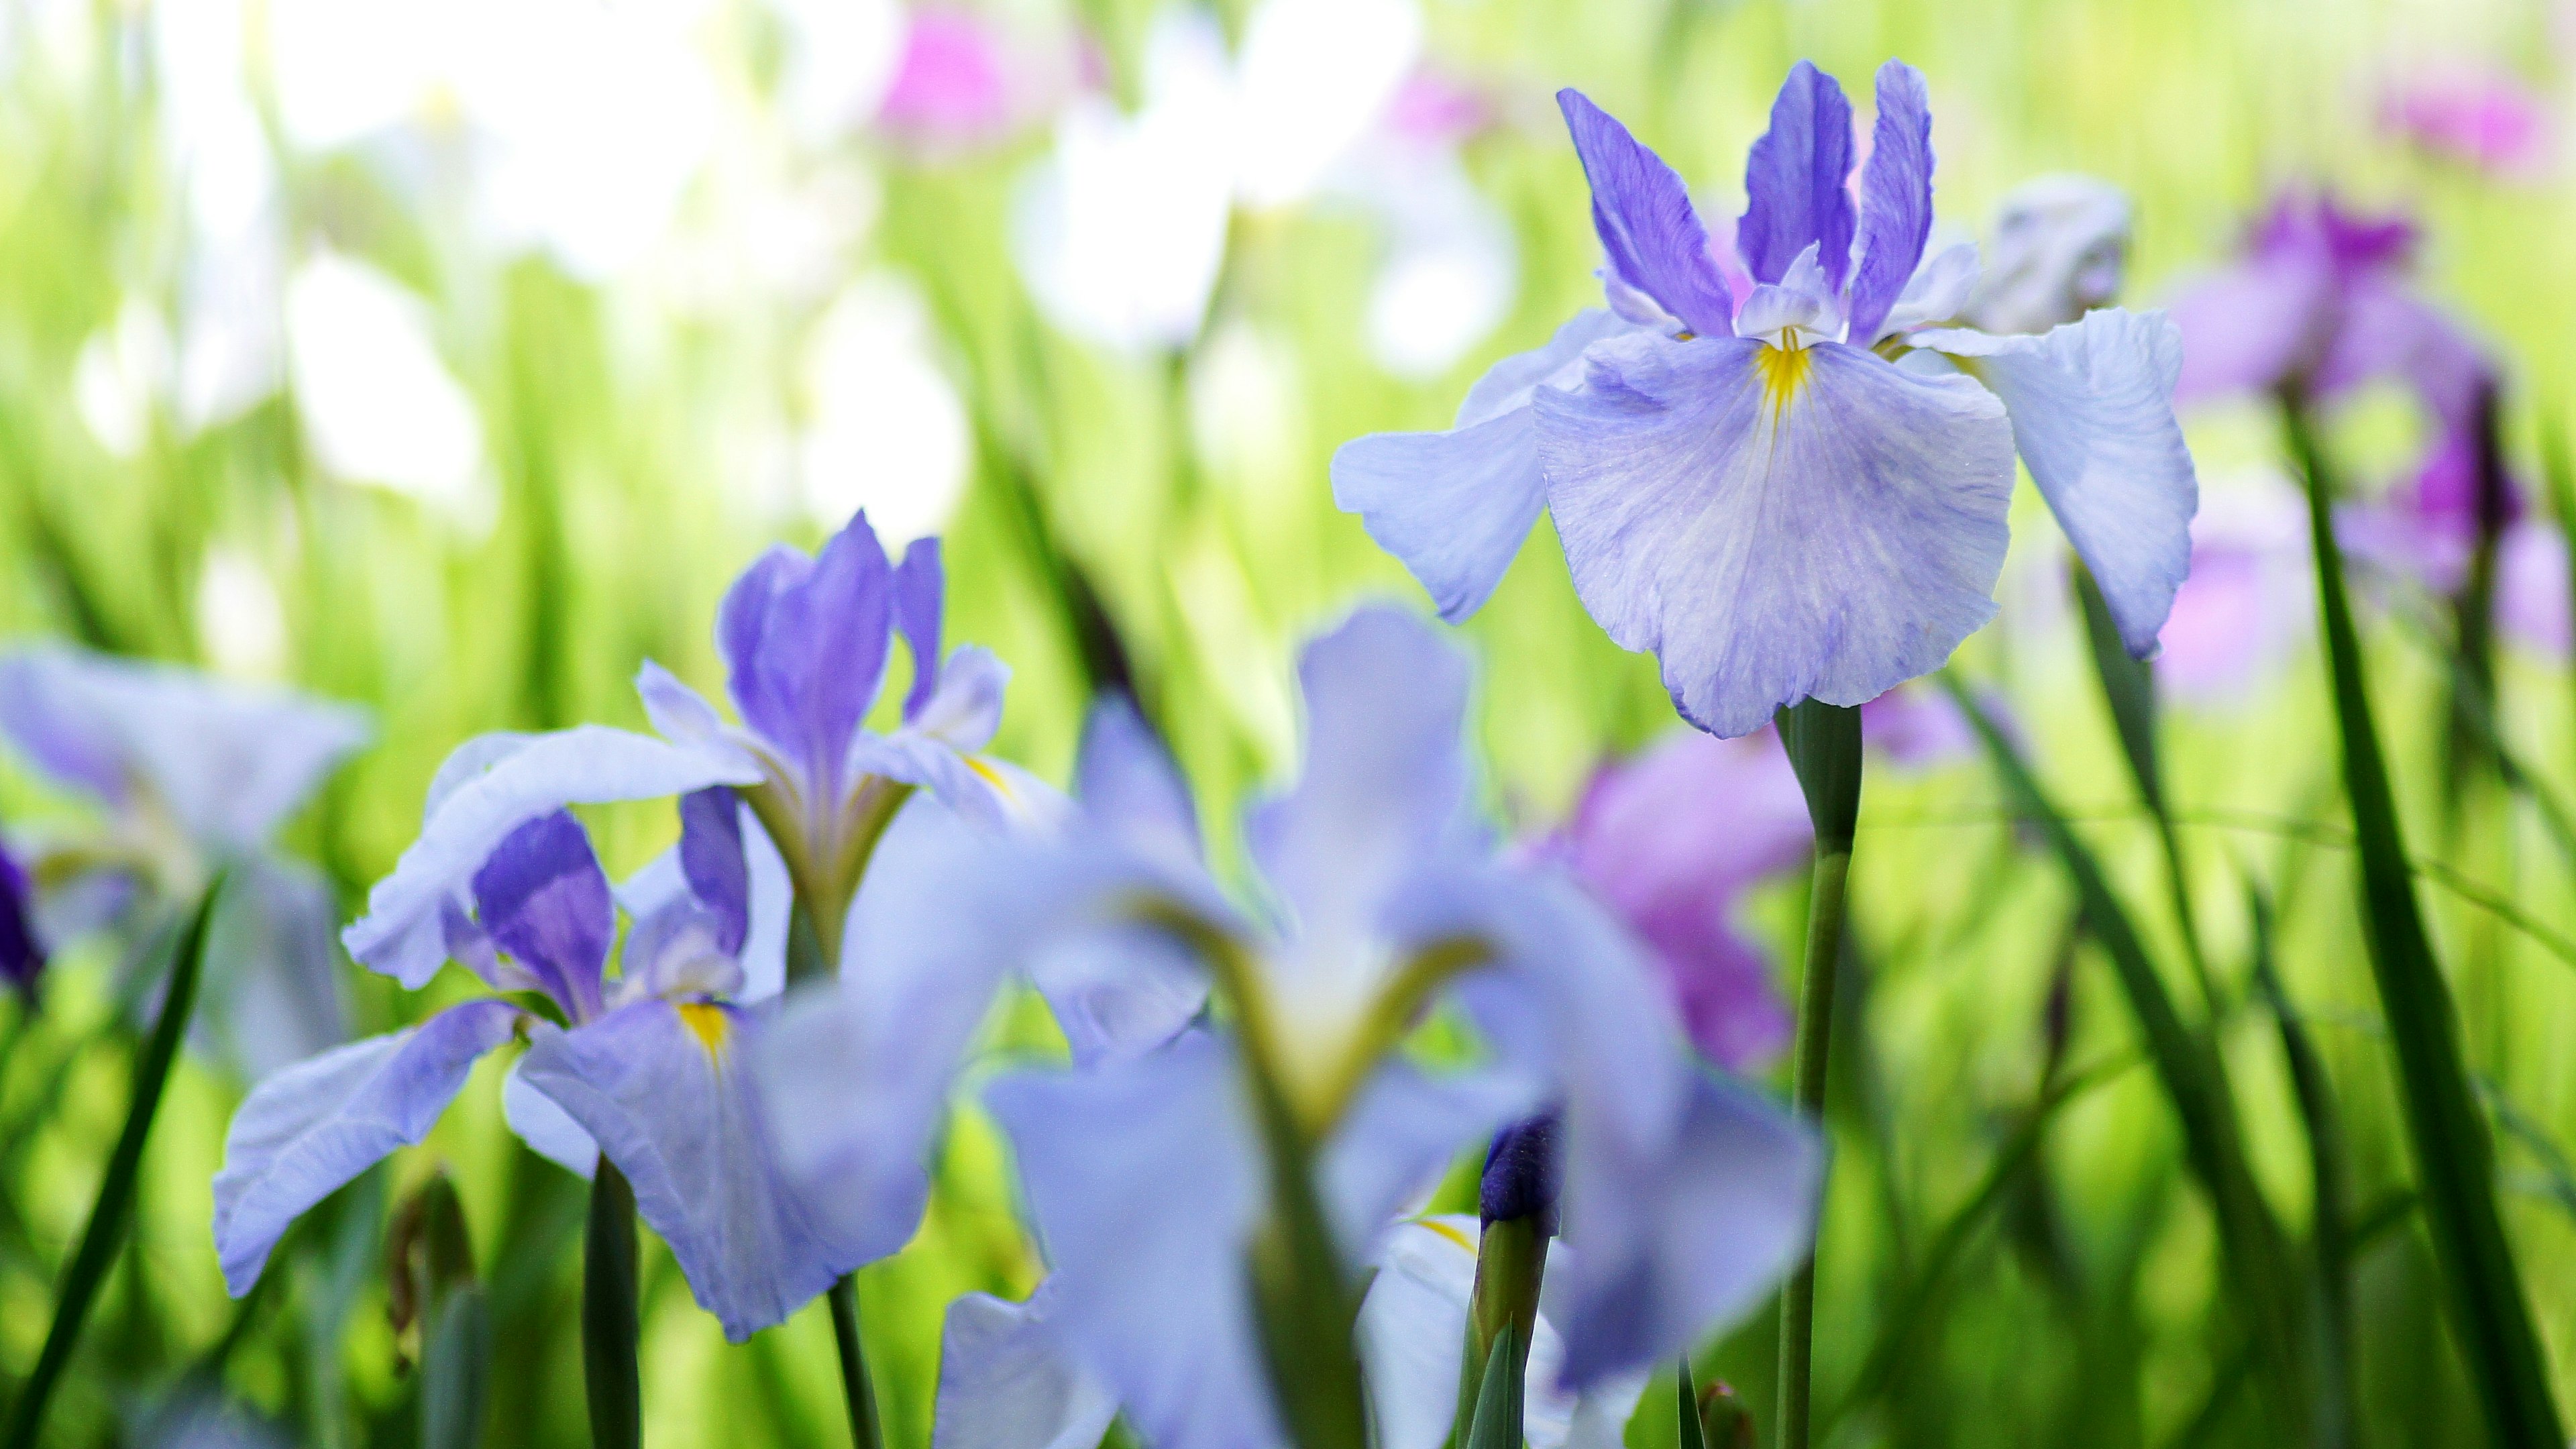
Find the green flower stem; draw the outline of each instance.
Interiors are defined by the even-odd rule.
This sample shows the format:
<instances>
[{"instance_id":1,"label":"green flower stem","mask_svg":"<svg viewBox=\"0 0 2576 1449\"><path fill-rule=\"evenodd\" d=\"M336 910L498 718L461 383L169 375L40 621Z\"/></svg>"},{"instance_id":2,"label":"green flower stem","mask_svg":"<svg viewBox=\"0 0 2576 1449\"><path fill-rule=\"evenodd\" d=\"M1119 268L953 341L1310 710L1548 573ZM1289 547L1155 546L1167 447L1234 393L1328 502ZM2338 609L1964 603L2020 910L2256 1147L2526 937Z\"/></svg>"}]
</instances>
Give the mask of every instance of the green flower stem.
<instances>
[{"instance_id":1,"label":"green flower stem","mask_svg":"<svg viewBox=\"0 0 2576 1449\"><path fill-rule=\"evenodd\" d=\"M1815 836L1815 861L1793 1055L1794 1101L1804 1116L1821 1121L1828 1077L1830 1033L1846 912L1846 892L1862 778L1861 730L1858 709L1806 700L1780 713L1779 730L1807 800ZM1811 1422L1815 1257L1812 1251L1793 1274L1784 1292L1780 1319L1778 1449L1807 1449Z\"/></svg>"},{"instance_id":2,"label":"green flower stem","mask_svg":"<svg viewBox=\"0 0 2576 1449\"><path fill-rule=\"evenodd\" d=\"M7 1431L0 1439L10 1449L34 1449L49 1400L76 1346L88 1311L132 1223L142 1156L196 997L214 904L227 883L218 875L172 943L170 974L159 1016L136 1061L127 1118L111 1154L90 1217L62 1282L55 1313L36 1363L10 1412Z\"/></svg>"},{"instance_id":3,"label":"green flower stem","mask_svg":"<svg viewBox=\"0 0 2576 1449\"><path fill-rule=\"evenodd\" d=\"M829 1290L828 1299L842 1374L842 1384L855 1449L878 1449L882 1442L882 1428L861 1341L857 1299L854 1276L845 1274Z\"/></svg>"},{"instance_id":4,"label":"green flower stem","mask_svg":"<svg viewBox=\"0 0 2576 1449\"><path fill-rule=\"evenodd\" d=\"M2354 819L2367 947L2393 1048L2426 1226L2446 1292L2461 1359L2482 1405L2492 1444L2525 1449L2566 1445L2542 1352L2495 1198L2493 1144L2462 1059L2457 1013L2415 898L2393 791L2371 711L2361 650L2333 527L2330 489L2322 457L2298 399L2285 397L2282 408L2288 444L2306 485L2312 547L2333 701L2342 739L2342 772Z\"/></svg>"},{"instance_id":5,"label":"green flower stem","mask_svg":"<svg viewBox=\"0 0 2576 1449\"><path fill-rule=\"evenodd\" d=\"M1466 1352L1462 1355L1457 1426L1470 1446L1494 1432L1479 1422L1487 1394L1502 1393L1494 1408L1506 1423L1518 1426L1525 1417L1523 1394L1528 1350L1532 1341L1550 1234L1536 1217L1497 1218L1483 1227L1468 1317ZM1493 1355L1508 1333L1519 1362L1504 1367L1509 1377L1499 1389L1492 1380L1496 1369Z\"/></svg>"},{"instance_id":6,"label":"green flower stem","mask_svg":"<svg viewBox=\"0 0 2576 1449\"><path fill-rule=\"evenodd\" d=\"M640 1384L637 1363L639 1313L636 1214L632 1187L615 1165L602 1155L593 1182L586 1239L582 1318L585 1378L594 1449L640 1449Z\"/></svg>"}]
</instances>

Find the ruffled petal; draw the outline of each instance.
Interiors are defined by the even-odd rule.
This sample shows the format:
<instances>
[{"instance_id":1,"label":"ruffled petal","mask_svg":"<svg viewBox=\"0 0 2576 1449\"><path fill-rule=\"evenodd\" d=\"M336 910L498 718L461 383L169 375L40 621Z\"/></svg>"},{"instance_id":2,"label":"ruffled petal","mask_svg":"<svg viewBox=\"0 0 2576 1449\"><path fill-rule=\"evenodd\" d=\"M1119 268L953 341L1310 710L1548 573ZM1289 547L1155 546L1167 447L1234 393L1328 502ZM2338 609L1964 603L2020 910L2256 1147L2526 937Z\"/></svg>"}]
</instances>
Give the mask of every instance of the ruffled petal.
<instances>
[{"instance_id":1,"label":"ruffled petal","mask_svg":"<svg viewBox=\"0 0 2576 1449\"><path fill-rule=\"evenodd\" d=\"M1917 334L1916 343L1951 355L2003 399L2021 456L2073 546L2097 581L2130 654L2149 658L2190 561L2189 523L2199 504L2195 468L2170 402L2182 359L2181 333L2162 313L2101 309L2039 337L1993 337L1963 330Z\"/></svg>"},{"instance_id":2,"label":"ruffled petal","mask_svg":"<svg viewBox=\"0 0 2576 1449\"><path fill-rule=\"evenodd\" d=\"M1544 347L1499 361L1470 391L1450 432L1376 433L1345 442L1333 455L1331 473L1336 506L1360 515L1372 540L1407 566L1447 622L1462 622L1489 598L1530 533L1545 500L1529 403L1537 385L1578 386L1581 352L1592 343L1633 329L1611 312L1590 308L1564 324Z\"/></svg>"},{"instance_id":3,"label":"ruffled petal","mask_svg":"<svg viewBox=\"0 0 2576 1449\"><path fill-rule=\"evenodd\" d=\"M932 1449L1096 1449L1118 1410L1111 1393L1066 1356L1046 1323L1051 1289L1043 1283L1029 1301L1015 1304L980 1292L962 1295L949 1303L943 1327Z\"/></svg>"},{"instance_id":4,"label":"ruffled petal","mask_svg":"<svg viewBox=\"0 0 2576 1449\"><path fill-rule=\"evenodd\" d=\"M1863 169L1859 264L1852 280L1847 311L1850 339L1864 342L1872 338L1916 270L1932 228L1934 159L1930 139L1932 121L1924 78L1912 66L1890 58L1875 76L1877 111L1872 152Z\"/></svg>"},{"instance_id":5,"label":"ruffled petal","mask_svg":"<svg viewBox=\"0 0 2576 1449\"><path fill-rule=\"evenodd\" d=\"M475 1060L508 1038L521 1013L507 1002L486 1000L453 1007L414 1028L344 1046L268 1077L244 1101L228 1129L223 1168L213 1177L214 1237L228 1289L237 1298L249 1291L274 1247L297 1216L397 1148L418 1143L462 1086Z\"/></svg>"},{"instance_id":6,"label":"ruffled petal","mask_svg":"<svg viewBox=\"0 0 2576 1449\"><path fill-rule=\"evenodd\" d=\"M750 785L762 778L739 753L678 745L620 730L587 725L546 735L469 741L458 750L442 774L420 836L403 854L394 871L370 890L367 913L343 932L342 942L353 958L416 989L428 981L447 958L441 915L501 840L522 823L570 804L672 796L716 784Z\"/></svg>"},{"instance_id":7,"label":"ruffled petal","mask_svg":"<svg viewBox=\"0 0 2576 1449\"><path fill-rule=\"evenodd\" d=\"M1937 666L1996 610L1990 596L2004 557L2012 476L2012 433L1996 397L1965 379L1916 377L1862 350L1828 342L1787 354L1747 340L1632 337L1595 346L1584 393L1541 392L1537 409L1551 505L1580 598L1616 643L1658 654L1665 683L1684 717L1722 737L1749 733L1801 698L1851 706Z\"/></svg>"},{"instance_id":8,"label":"ruffled petal","mask_svg":"<svg viewBox=\"0 0 2576 1449\"><path fill-rule=\"evenodd\" d=\"M701 1002L679 1004L654 999L630 1005L569 1033L545 1023L534 1027L522 1075L592 1137L633 1184L639 1214L671 1248L701 1305L717 1317L732 1342L782 1320L873 1255L850 1221L816 1209L779 1174L740 1054L761 1024L740 1009Z\"/></svg>"},{"instance_id":9,"label":"ruffled petal","mask_svg":"<svg viewBox=\"0 0 2576 1449\"><path fill-rule=\"evenodd\" d=\"M1707 335L1725 335L1732 315L1731 297L1711 255L1708 235L1679 176L1652 151L1636 141L1627 128L1573 88L1560 89L1557 99L1591 188L1595 228L1617 280L1646 294L1690 330Z\"/></svg>"},{"instance_id":10,"label":"ruffled petal","mask_svg":"<svg viewBox=\"0 0 2576 1449\"><path fill-rule=\"evenodd\" d=\"M985 1101L1013 1143L1023 1185L1052 1269L1056 1323L1065 1346L1113 1392L1140 1435L1157 1449L1275 1449L1283 1440L1255 1337L1243 1254L1262 1202L1262 1171L1241 1104L1232 1049L1219 1039L1192 1035L1150 1056L1082 1073L1029 1073L1001 1078L988 1089Z\"/></svg>"},{"instance_id":11,"label":"ruffled petal","mask_svg":"<svg viewBox=\"0 0 2576 1449\"><path fill-rule=\"evenodd\" d=\"M1847 274L1854 231L1853 207L1845 184L1851 172L1852 131L1849 104L1837 82L1803 59L1794 66L1775 99L1767 132L1749 149L1745 183L1749 204L1737 228L1737 249L1756 282L1779 283L1797 256L1812 244L1819 247L1823 269L1832 289L1839 292Z\"/></svg>"},{"instance_id":12,"label":"ruffled petal","mask_svg":"<svg viewBox=\"0 0 2576 1449\"><path fill-rule=\"evenodd\" d=\"M550 1097L527 1080L523 1072L527 1058L523 1055L504 1076L501 1098L505 1122L530 1149L588 1181L595 1173L598 1154L597 1142Z\"/></svg>"},{"instance_id":13,"label":"ruffled petal","mask_svg":"<svg viewBox=\"0 0 2576 1449\"><path fill-rule=\"evenodd\" d=\"M1850 340L1857 343L1865 340L1873 345L1888 336L1904 334L1925 326L1953 322L1969 304L1980 285L1979 257L1975 243L1961 242L1943 249L1921 265L1872 336L1865 338L1855 327Z\"/></svg>"}]
</instances>

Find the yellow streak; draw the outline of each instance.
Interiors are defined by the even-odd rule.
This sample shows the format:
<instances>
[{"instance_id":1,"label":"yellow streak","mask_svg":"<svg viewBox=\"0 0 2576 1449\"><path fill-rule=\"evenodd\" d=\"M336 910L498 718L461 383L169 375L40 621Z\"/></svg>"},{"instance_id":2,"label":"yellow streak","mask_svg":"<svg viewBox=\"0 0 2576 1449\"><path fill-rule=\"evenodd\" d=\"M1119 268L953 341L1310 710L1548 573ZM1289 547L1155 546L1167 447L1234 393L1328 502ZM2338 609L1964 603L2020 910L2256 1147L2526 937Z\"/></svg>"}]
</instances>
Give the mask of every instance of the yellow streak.
<instances>
[{"instance_id":1,"label":"yellow streak","mask_svg":"<svg viewBox=\"0 0 2576 1449\"><path fill-rule=\"evenodd\" d=\"M969 756L964 759L967 766L1007 798L1012 797L1014 793L1008 780L995 768L981 757Z\"/></svg>"},{"instance_id":2,"label":"yellow streak","mask_svg":"<svg viewBox=\"0 0 2576 1449\"><path fill-rule=\"evenodd\" d=\"M1805 384L1812 368L1810 349L1799 347L1786 349L1765 343L1757 353L1755 360L1775 421L1782 415Z\"/></svg>"},{"instance_id":3,"label":"yellow streak","mask_svg":"<svg viewBox=\"0 0 2576 1449\"><path fill-rule=\"evenodd\" d=\"M685 1025L695 1035L710 1058L720 1060L729 1039L730 1023L726 1014L719 1006L703 1002L685 1002L677 1005L676 1009Z\"/></svg>"},{"instance_id":4,"label":"yellow streak","mask_svg":"<svg viewBox=\"0 0 2576 1449\"><path fill-rule=\"evenodd\" d=\"M1476 1245L1454 1226L1429 1218L1416 1219L1419 1225L1447 1239L1472 1256L1478 1251Z\"/></svg>"}]
</instances>

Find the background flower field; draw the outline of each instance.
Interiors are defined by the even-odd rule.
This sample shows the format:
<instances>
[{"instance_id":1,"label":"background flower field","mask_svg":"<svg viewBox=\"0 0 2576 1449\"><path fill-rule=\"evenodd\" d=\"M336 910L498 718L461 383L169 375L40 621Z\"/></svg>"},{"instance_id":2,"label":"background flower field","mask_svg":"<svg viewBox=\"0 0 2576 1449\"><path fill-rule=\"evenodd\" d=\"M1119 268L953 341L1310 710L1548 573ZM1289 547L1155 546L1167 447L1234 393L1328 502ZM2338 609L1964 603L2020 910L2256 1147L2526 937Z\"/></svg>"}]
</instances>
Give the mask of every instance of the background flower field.
<instances>
[{"instance_id":1,"label":"background flower field","mask_svg":"<svg viewBox=\"0 0 2576 1449\"><path fill-rule=\"evenodd\" d=\"M1599 295L1582 175L1550 98L1579 85L1676 166L1713 216L1741 208L1737 161L1793 60L1859 81L1894 54L1930 80L1942 224L1977 237L2020 182L2075 170L2125 189L2135 217L2122 300L2158 307L2223 265L2282 187L2416 218L2415 284L2477 339L2499 372L2506 459L2532 510L2503 563L2493 733L2521 773L2458 766L2452 616L2401 507L2437 438L2400 389L2367 388L2328 413L2377 700L2429 915L2496 1137L2505 1218L2562 1399L2576 1374L2576 848L2550 822L2576 785L2566 552L2547 488L2576 417L2574 9L2552 3L1701 0L1273 0L1176 15L1177 0L920 9L803 0L427 5L401 0L10 0L0 50L0 635L186 663L364 706L373 734L280 837L328 876L346 919L415 835L432 771L479 731L645 722L628 683L648 656L713 694L723 672L706 624L729 579L773 540L811 548L862 506L888 544L943 534L951 637L990 646L1014 671L996 754L1060 783L1111 641L1215 821L1296 759L1295 647L1358 598L1423 596L1331 497L1326 460L1359 433L1444 427L1472 379ZM2171 1445L2267 1443L2207 1204L2092 925L1975 741L1928 681L1905 688L1921 738L1881 737L1859 820L1817 1312L1819 1443ZM2046 507L2022 491L1997 619L1952 665L2038 769L2226 1058L2262 1192L2307 1242L2320 1132L2340 1145L2362 1445L2479 1443L2478 1411L2446 1333L2365 945L2299 501L2271 407L2243 398L2185 409L2203 495L2194 574L2165 636L2163 766L2211 982L2188 976L2153 819L2138 805ZM504 1127L494 1060L434 1134L317 1210L249 1299L227 1298L207 1225L237 1075L183 1056L144 1161L139 1218L56 1409L52 1443L168 1442L192 1432L329 1447L414 1443L416 1407L384 1286L388 1207L442 1161L457 1181L493 1314L490 1444L586 1443L575 1311L584 1187ZM53 963L42 1015L0 1004L0 1400L19 1388L126 1107L120 964L96 942ZM1601 637L1553 548L1530 548L1472 623L1485 793L1497 817L1534 839L1567 820L1599 765L1680 730L1652 662ZM927 1218L910 1247L858 1276L890 1445L929 1446L942 1309L964 1290L1024 1296L1039 1276L1000 1139L966 1094L951 1121ZM651 1441L828 1443L841 1431L830 1325L820 1304L735 1350L648 1240L642 1378ZM1792 981L1805 888L1774 865L1744 891L1732 921ZM378 1032L465 998L455 972L417 994L340 963L354 1026ZM0 817L12 842L67 828L86 808L5 756ZM987 1025L967 1080L1063 1046L1034 1000L1012 1000ZM676 834L667 810L584 810L612 873L636 869ZM1774 1323L1761 1315L1707 1348L1702 1367L1766 1406ZM2311 1044L2340 1110L2322 1128L2284 1039ZM1672 1443L1668 1377L1628 1431L1638 1449ZM1775 1040L1747 1071L1784 1080Z\"/></svg>"}]
</instances>

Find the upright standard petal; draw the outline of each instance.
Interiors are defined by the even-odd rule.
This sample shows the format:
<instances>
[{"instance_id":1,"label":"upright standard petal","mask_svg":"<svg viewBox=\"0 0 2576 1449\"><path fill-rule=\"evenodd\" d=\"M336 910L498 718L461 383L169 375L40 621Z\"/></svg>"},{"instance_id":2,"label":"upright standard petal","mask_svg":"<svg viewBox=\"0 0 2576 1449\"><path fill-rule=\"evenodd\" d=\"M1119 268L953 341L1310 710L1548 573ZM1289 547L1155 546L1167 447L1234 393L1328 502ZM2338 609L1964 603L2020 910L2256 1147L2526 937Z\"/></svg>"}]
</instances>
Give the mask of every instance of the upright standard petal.
<instances>
[{"instance_id":1,"label":"upright standard petal","mask_svg":"<svg viewBox=\"0 0 2576 1449\"><path fill-rule=\"evenodd\" d=\"M1812 244L1819 248L1821 266L1832 289L1840 291L1848 271L1854 231L1853 209L1845 184L1851 170L1852 131L1849 104L1837 82L1803 59L1793 68L1775 99L1767 132L1749 149L1746 174L1747 209L1737 228L1738 251L1756 282L1778 284L1799 254Z\"/></svg>"},{"instance_id":2,"label":"upright standard petal","mask_svg":"<svg viewBox=\"0 0 2576 1449\"><path fill-rule=\"evenodd\" d=\"M1567 87L1556 96L1591 189L1596 230L1617 279L1645 293L1691 331L1706 335L1725 335L1731 328L1732 300L1711 253L1708 235L1679 176L1654 152L1637 142L1627 128L1576 90Z\"/></svg>"},{"instance_id":3,"label":"upright standard petal","mask_svg":"<svg viewBox=\"0 0 2576 1449\"><path fill-rule=\"evenodd\" d=\"M1847 311L1850 340L1868 343L1915 273L1931 231L1933 211L1931 116L1924 78L1912 67L1892 58L1881 66L1876 79L1877 111L1873 149L1863 171L1859 265L1852 281Z\"/></svg>"},{"instance_id":4,"label":"upright standard petal","mask_svg":"<svg viewBox=\"0 0 2576 1449\"><path fill-rule=\"evenodd\" d=\"M542 1022L534 1027L521 1074L584 1130L633 1184L638 1212L672 1249L699 1302L719 1319L733 1342L780 1321L872 1255L845 1219L817 1210L778 1173L763 1118L751 1099L752 1084L738 1057L744 1033L758 1028L742 1011L712 1003L652 1000L631 1004L571 1033Z\"/></svg>"},{"instance_id":5,"label":"upright standard petal","mask_svg":"<svg viewBox=\"0 0 2576 1449\"><path fill-rule=\"evenodd\" d=\"M903 715L908 722L916 717L935 694L940 681L944 572L940 539L925 536L910 543L893 576L893 619L912 657L914 676L906 697Z\"/></svg>"},{"instance_id":6,"label":"upright standard petal","mask_svg":"<svg viewBox=\"0 0 2576 1449\"><path fill-rule=\"evenodd\" d=\"M1546 498L1529 404L1536 385L1578 386L1581 354L1593 342L1628 331L1630 325L1605 309L1588 309L1564 324L1544 347L1503 359L1468 393L1451 431L1370 434L1342 444L1330 462L1335 505L1360 515L1371 539L1406 565L1448 623L1463 622L1491 596L1531 531Z\"/></svg>"},{"instance_id":7,"label":"upright standard petal","mask_svg":"<svg viewBox=\"0 0 2576 1449\"><path fill-rule=\"evenodd\" d=\"M2182 334L2162 313L2101 309L2039 337L1992 337L1964 330L1917 334L1917 344L1950 354L2003 400L2020 454L2073 546L2100 586L2127 648L2134 657L2149 658L2191 561L2190 521L2198 506L2197 474L2170 401L2182 362Z\"/></svg>"},{"instance_id":8,"label":"upright standard petal","mask_svg":"<svg viewBox=\"0 0 2576 1449\"><path fill-rule=\"evenodd\" d=\"M472 879L481 929L522 968L534 975L571 1020L578 1022L599 1016L603 1003L602 974L616 936L615 907L609 884L581 824L567 811L559 810L522 824L500 842Z\"/></svg>"},{"instance_id":9,"label":"upright standard petal","mask_svg":"<svg viewBox=\"0 0 2576 1449\"><path fill-rule=\"evenodd\" d=\"M892 569L863 513L856 516L811 559L791 549L774 548L744 571L719 609L718 639L729 663L731 692L746 724L766 739L806 776L806 785L827 800L838 798L840 764L878 690L889 643L895 593Z\"/></svg>"},{"instance_id":10,"label":"upright standard petal","mask_svg":"<svg viewBox=\"0 0 2576 1449\"><path fill-rule=\"evenodd\" d=\"M683 826L677 854L689 892L718 925L716 945L728 954L740 951L750 930L752 886L740 800L730 788L716 787L683 795L679 806Z\"/></svg>"},{"instance_id":11,"label":"upright standard petal","mask_svg":"<svg viewBox=\"0 0 2576 1449\"><path fill-rule=\"evenodd\" d=\"M602 726L587 725L551 734L504 740L506 751L471 739L450 757L468 766L453 773L443 767L421 834L404 852L394 871L370 890L367 913L343 932L342 942L353 958L415 990L426 983L448 957L442 914L503 838L523 823L572 803L629 800L681 794L716 784L755 785L762 777L741 752L690 747Z\"/></svg>"},{"instance_id":12,"label":"upright standard petal","mask_svg":"<svg viewBox=\"0 0 2576 1449\"><path fill-rule=\"evenodd\" d=\"M1685 718L1719 736L1748 734L1803 697L1851 706L1937 666L1996 609L1990 597L2004 557L2013 439L2000 402L1968 379L1916 377L1860 349L1828 343L1788 352L1749 340L1631 337L1595 347L1584 393L1541 392L1537 409L1551 504L1580 598L1617 644L1658 654L1665 684Z\"/></svg>"},{"instance_id":13,"label":"upright standard petal","mask_svg":"<svg viewBox=\"0 0 2576 1449\"><path fill-rule=\"evenodd\" d=\"M1270 1449L1284 1441L1254 1333L1243 1252L1262 1203L1262 1167L1248 1133L1231 1045L1211 1037L1191 1035L1150 1056L1081 1073L1028 1073L997 1080L985 1101L1014 1144L1023 1184L1052 1270L1056 1321L1067 1347L1111 1390L1142 1437L1159 1449Z\"/></svg>"},{"instance_id":14,"label":"upright standard petal","mask_svg":"<svg viewBox=\"0 0 2576 1449\"><path fill-rule=\"evenodd\" d=\"M961 1295L949 1304L943 1326L932 1449L1096 1449L1118 1411L1114 1397L1064 1353L1046 1320L1051 1289L1043 1283L1029 1301L1015 1304L980 1292Z\"/></svg>"},{"instance_id":15,"label":"upright standard petal","mask_svg":"<svg viewBox=\"0 0 2576 1449\"><path fill-rule=\"evenodd\" d=\"M1586 1129L1578 1114L1570 1126L1566 1184L1564 1313L1558 1324L1568 1344L1563 1379L1578 1389L1671 1358L1752 1309L1796 1264L1812 1242L1825 1163L1824 1145L1808 1128L1745 1091L1694 1071L1685 1110L1668 1138L1641 1151L1615 1133Z\"/></svg>"},{"instance_id":16,"label":"upright standard petal","mask_svg":"<svg viewBox=\"0 0 2576 1449\"><path fill-rule=\"evenodd\" d=\"M296 1217L392 1151L419 1142L462 1086L475 1060L508 1038L521 1013L507 1002L486 1000L454 1007L414 1028L342 1047L269 1077L247 1097L228 1128L223 1167L213 1179L215 1241L228 1289L237 1298L249 1291L275 1245Z\"/></svg>"}]
</instances>

